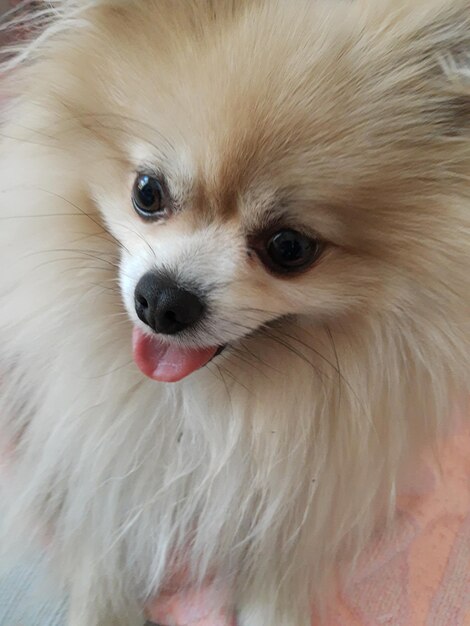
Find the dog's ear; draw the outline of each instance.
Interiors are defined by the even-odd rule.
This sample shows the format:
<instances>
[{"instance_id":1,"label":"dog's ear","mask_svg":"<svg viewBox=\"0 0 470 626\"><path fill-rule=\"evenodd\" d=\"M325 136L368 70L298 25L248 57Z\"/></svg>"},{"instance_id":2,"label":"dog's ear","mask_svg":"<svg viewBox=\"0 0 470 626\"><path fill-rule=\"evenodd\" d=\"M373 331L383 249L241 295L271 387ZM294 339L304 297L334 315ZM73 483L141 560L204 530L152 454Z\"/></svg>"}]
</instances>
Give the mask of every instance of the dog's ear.
<instances>
[{"instance_id":1,"label":"dog's ear","mask_svg":"<svg viewBox=\"0 0 470 626\"><path fill-rule=\"evenodd\" d=\"M447 136L470 135L470 0L427 0L423 9L427 17L420 27L416 28L414 41L409 42L419 50L418 69L424 71L423 77L426 81L427 90L434 118L443 134ZM413 1L412 11L418 7Z\"/></svg>"}]
</instances>

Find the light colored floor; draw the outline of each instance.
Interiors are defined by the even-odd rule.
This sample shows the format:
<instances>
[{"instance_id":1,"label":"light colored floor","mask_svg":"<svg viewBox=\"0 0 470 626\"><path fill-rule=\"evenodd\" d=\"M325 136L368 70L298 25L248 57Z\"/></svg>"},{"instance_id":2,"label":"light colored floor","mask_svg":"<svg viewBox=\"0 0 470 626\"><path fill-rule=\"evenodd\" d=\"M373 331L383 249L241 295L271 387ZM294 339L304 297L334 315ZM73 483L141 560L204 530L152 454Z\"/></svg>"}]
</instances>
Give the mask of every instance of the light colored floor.
<instances>
[{"instance_id":1,"label":"light colored floor","mask_svg":"<svg viewBox=\"0 0 470 626\"><path fill-rule=\"evenodd\" d=\"M45 590L44 580L48 577L39 559L31 558L28 562L20 563L5 573L0 574L0 626L64 626L64 602L55 597L52 589Z\"/></svg>"}]
</instances>

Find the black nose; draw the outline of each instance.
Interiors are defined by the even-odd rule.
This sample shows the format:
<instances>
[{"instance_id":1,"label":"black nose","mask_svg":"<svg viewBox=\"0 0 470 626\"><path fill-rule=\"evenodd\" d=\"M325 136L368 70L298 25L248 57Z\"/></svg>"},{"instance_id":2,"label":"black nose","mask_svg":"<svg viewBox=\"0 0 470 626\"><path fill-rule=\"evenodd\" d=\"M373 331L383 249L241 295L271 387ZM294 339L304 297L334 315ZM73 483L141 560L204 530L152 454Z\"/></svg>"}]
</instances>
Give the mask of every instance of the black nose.
<instances>
[{"instance_id":1,"label":"black nose","mask_svg":"<svg viewBox=\"0 0 470 626\"><path fill-rule=\"evenodd\" d=\"M158 333L170 335L180 332L197 323L201 318L205 309L205 305L197 295L179 287L172 281L167 278L162 279L155 273L149 272L140 279L135 290L135 307L138 318Z\"/></svg>"}]
</instances>

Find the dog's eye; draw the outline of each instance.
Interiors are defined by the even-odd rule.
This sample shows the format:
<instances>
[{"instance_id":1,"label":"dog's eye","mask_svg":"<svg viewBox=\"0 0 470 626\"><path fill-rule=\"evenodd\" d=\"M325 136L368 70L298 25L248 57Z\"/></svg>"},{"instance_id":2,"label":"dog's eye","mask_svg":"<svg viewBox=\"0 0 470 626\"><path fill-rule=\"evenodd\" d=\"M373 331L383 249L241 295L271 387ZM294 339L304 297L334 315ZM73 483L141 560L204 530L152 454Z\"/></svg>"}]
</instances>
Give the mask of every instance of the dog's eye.
<instances>
[{"instance_id":1,"label":"dog's eye","mask_svg":"<svg viewBox=\"0 0 470 626\"><path fill-rule=\"evenodd\" d=\"M164 194L162 185L157 178L144 174L139 174L135 181L132 194L132 200L134 208L139 215L145 219L157 219L165 214Z\"/></svg>"},{"instance_id":2,"label":"dog's eye","mask_svg":"<svg viewBox=\"0 0 470 626\"><path fill-rule=\"evenodd\" d=\"M292 229L285 229L276 232L267 240L265 251L265 261L271 270L278 273L297 272L304 270L311 266L321 253L322 247L320 242Z\"/></svg>"}]
</instances>

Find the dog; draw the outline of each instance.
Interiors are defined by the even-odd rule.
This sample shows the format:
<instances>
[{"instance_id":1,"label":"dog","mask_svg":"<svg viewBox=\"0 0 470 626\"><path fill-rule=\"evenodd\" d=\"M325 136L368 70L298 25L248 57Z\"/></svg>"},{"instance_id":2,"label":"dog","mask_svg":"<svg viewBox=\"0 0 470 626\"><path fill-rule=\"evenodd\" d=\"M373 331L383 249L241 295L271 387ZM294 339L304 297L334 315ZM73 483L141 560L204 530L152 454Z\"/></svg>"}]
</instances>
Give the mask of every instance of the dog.
<instances>
[{"instance_id":1,"label":"dog","mask_svg":"<svg viewBox=\"0 0 470 626\"><path fill-rule=\"evenodd\" d=\"M348 569L372 534L393 518L395 498L404 469L448 427L451 408L468 394L470 283L470 6L469 0L127 0L65 0L40 7L28 23L33 34L5 63L4 87L10 98L3 114L0 177L0 428L11 449L3 544L24 544L31 537L46 540L51 563L70 596L69 626L142 625L142 606L183 571L186 584L229 587L239 626L308 626L312 604L325 597L336 568Z\"/></svg>"}]
</instances>

